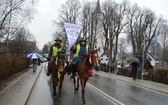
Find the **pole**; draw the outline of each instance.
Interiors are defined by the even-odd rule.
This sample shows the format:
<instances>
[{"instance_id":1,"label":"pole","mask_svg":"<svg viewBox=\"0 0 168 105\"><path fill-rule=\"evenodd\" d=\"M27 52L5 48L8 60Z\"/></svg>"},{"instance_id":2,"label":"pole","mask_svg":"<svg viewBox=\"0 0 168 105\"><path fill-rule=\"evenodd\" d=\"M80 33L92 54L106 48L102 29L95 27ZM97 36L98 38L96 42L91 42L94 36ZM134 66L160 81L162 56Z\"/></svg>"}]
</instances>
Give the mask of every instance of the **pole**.
<instances>
[{"instance_id":1,"label":"pole","mask_svg":"<svg viewBox=\"0 0 168 105\"><path fill-rule=\"evenodd\" d=\"M111 48L110 45L111 47L110 42L111 42L109 37L109 72L110 74L110 69L111 57Z\"/></svg>"},{"instance_id":2,"label":"pole","mask_svg":"<svg viewBox=\"0 0 168 105\"><path fill-rule=\"evenodd\" d=\"M143 50L142 61L142 65L141 69L142 67L141 74L141 78L143 81L143 76L144 64L144 58L145 46L145 42L143 48Z\"/></svg>"},{"instance_id":3,"label":"pole","mask_svg":"<svg viewBox=\"0 0 168 105\"><path fill-rule=\"evenodd\" d=\"M155 70L156 64L156 45L155 47L155 60L154 64L155 62L154 68Z\"/></svg>"}]
</instances>

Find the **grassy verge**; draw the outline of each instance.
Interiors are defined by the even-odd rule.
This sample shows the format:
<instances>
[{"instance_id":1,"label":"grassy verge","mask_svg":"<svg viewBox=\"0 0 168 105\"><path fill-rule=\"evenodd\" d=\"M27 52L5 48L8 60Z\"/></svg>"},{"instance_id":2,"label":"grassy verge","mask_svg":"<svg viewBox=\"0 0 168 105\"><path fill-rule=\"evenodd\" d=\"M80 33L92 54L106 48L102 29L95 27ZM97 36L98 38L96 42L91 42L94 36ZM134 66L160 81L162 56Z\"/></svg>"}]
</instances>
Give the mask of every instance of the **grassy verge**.
<instances>
[{"instance_id":1,"label":"grassy verge","mask_svg":"<svg viewBox=\"0 0 168 105\"><path fill-rule=\"evenodd\" d=\"M9 85L12 81L18 78L28 71L29 70L32 68L28 68L24 70L13 75L9 77L5 80L0 83L0 91L4 89L2 88L4 88Z\"/></svg>"}]
</instances>

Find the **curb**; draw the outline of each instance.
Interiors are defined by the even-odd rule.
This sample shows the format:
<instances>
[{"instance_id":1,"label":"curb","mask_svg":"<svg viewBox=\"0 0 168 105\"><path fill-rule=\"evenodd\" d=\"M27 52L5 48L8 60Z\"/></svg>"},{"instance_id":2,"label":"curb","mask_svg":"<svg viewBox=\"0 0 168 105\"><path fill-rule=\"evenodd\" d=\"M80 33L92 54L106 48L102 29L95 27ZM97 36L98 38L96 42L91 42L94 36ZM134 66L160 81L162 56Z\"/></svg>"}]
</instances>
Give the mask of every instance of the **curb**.
<instances>
[{"instance_id":1,"label":"curb","mask_svg":"<svg viewBox=\"0 0 168 105\"><path fill-rule=\"evenodd\" d=\"M27 103L29 99L35 85L37 81L37 80L39 77L41 73L43 66L43 64L35 80L31 89L25 102L24 105L27 105Z\"/></svg>"}]
</instances>

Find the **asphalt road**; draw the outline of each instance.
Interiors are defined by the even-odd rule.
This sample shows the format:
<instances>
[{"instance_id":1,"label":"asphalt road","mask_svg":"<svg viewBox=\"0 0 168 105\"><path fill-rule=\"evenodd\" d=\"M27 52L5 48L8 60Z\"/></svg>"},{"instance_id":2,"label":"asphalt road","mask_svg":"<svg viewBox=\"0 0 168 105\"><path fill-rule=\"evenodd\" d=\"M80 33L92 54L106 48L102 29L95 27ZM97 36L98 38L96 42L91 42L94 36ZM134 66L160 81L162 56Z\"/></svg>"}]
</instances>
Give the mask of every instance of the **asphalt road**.
<instances>
[{"instance_id":1,"label":"asphalt road","mask_svg":"<svg viewBox=\"0 0 168 105\"><path fill-rule=\"evenodd\" d=\"M89 80L85 89L86 93L85 94L86 100L86 104L89 105L167 105L168 103L168 95L153 91L148 90L143 88L137 87L131 84L117 79L111 78L97 74L93 74L93 77L89 78ZM58 96L53 96L52 93L52 84L50 78L45 75L45 68L47 67L44 67L34 87L29 99L27 103L27 105L82 105L81 92L81 86L79 92L76 94L74 94L73 82L70 80L68 75L65 75L65 77L62 90L62 100L59 100Z\"/></svg>"}]
</instances>

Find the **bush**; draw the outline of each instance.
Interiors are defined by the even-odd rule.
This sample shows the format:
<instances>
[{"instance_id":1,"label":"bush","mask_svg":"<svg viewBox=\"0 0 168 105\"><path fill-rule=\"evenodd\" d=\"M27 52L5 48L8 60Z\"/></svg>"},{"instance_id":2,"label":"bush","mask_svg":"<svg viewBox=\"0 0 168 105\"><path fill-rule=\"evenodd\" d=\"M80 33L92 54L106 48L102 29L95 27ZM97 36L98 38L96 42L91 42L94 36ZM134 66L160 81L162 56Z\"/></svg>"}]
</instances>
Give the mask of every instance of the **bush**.
<instances>
[{"instance_id":1,"label":"bush","mask_svg":"<svg viewBox=\"0 0 168 105\"><path fill-rule=\"evenodd\" d=\"M155 70L151 69L148 71L148 75L144 75L143 79L147 80L151 80L157 82L168 84L168 68L155 68ZM131 68L122 68L118 70L117 74L120 75L131 77L132 77ZM141 70L138 70L137 73L137 78L140 79L141 79Z\"/></svg>"},{"instance_id":2,"label":"bush","mask_svg":"<svg viewBox=\"0 0 168 105\"><path fill-rule=\"evenodd\" d=\"M157 69L153 70L152 75L152 81L163 83L168 84L168 69L166 68L155 68Z\"/></svg>"},{"instance_id":3,"label":"bush","mask_svg":"<svg viewBox=\"0 0 168 105\"><path fill-rule=\"evenodd\" d=\"M23 70L29 66L30 62L30 60L26 58L17 57L13 57L8 55L1 54L0 57L1 61L0 59L0 84L4 79L5 81L8 77L13 75Z\"/></svg>"},{"instance_id":4,"label":"bush","mask_svg":"<svg viewBox=\"0 0 168 105\"><path fill-rule=\"evenodd\" d=\"M132 76L131 69L132 68L127 67L129 68L122 68L118 69L118 70L117 74L120 75L131 77Z\"/></svg>"}]
</instances>

